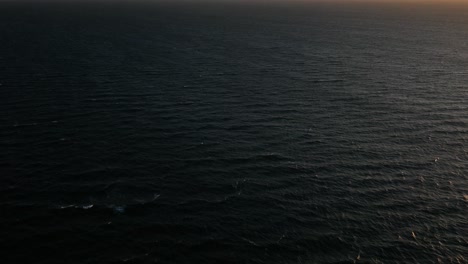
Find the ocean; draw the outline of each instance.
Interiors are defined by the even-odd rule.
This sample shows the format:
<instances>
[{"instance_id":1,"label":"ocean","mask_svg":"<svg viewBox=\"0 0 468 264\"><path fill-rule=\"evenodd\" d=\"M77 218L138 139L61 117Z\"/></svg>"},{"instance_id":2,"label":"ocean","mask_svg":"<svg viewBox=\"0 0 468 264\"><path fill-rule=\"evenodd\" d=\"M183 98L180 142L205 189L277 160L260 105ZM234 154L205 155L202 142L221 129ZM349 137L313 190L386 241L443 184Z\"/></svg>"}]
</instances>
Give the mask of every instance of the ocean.
<instances>
[{"instance_id":1,"label":"ocean","mask_svg":"<svg viewBox=\"0 0 468 264\"><path fill-rule=\"evenodd\" d=\"M468 6L416 4L232 3L148 3L24 3L2 2L0 10L0 263L369 263L468 263Z\"/></svg>"}]
</instances>

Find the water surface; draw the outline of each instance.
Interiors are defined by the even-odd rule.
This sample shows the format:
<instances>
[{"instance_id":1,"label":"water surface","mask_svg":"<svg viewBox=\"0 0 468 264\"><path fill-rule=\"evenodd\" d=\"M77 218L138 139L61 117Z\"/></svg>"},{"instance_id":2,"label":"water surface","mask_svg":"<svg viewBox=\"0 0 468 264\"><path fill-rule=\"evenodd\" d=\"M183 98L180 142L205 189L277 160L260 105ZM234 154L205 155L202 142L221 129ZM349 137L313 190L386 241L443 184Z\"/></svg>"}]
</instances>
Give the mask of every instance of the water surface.
<instances>
[{"instance_id":1,"label":"water surface","mask_svg":"<svg viewBox=\"0 0 468 264\"><path fill-rule=\"evenodd\" d=\"M2 263L276 263L463 263L468 261L468 165L467 161L468 109L468 9L464 7L373 5L212 5L86 4L2 4L0 8L0 248Z\"/></svg>"}]
</instances>

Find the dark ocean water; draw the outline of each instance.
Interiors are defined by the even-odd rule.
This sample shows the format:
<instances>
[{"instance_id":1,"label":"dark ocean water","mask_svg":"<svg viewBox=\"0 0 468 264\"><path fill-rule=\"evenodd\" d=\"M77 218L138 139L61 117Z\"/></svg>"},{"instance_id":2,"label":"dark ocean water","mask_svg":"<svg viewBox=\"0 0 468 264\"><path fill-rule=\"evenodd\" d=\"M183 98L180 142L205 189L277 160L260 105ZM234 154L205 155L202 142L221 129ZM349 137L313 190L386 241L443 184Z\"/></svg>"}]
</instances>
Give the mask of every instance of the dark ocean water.
<instances>
[{"instance_id":1,"label":"dark ocean water","mask_svg":"<svg viewBox=\"0 0 468 264\"><path fill-rule=\"evenodd\" d=\"M118 4L2 4L0 4L0 263L401 263L468 263L468 8L440 6L350 5L277 5L191 4L180 5Z\"/></svg>"}]
</instances>

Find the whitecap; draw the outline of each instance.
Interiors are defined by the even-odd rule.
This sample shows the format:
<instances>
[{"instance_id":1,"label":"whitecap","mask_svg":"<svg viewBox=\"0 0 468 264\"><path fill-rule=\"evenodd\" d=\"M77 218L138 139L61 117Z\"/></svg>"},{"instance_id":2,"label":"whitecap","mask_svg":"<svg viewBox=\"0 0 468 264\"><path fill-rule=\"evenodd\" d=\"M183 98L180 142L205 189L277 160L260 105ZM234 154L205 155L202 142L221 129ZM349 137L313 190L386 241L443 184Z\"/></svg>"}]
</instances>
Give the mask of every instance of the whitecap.
<instances>
[{"instance_id":1,"label":"whitecap","mask_svg":"<svg viewBox=\"0 0 468 264\"><path fill-rule=\"evenodd\" d=\"M58 208L63 209L73 208L78 209L83 209L85 210L93 208L94 206L93 204L85 205L80 205L82 206L71 204L73 205L67 205L61 206Z\"/></svg>"}]
</instances>

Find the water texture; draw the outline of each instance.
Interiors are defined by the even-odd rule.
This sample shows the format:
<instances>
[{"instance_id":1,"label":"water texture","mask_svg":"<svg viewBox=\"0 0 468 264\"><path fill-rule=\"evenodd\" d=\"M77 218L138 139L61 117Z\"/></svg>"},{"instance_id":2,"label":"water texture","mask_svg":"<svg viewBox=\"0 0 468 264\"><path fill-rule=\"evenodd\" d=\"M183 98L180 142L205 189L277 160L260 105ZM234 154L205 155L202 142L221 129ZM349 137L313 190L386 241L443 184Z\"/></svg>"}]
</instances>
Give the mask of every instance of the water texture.
<instances>
[{"instance_id":1,"label":"water texture","mask_svg":"<svg viewBox=\"0 0 468 264\"><path fill-rule=\"evenodd\" d=\"M4 4L0 4L0 248L2 263L468 263L468 168L467 153L468 127L468 8L380 5L281 5L188 4L184 5L142 4Z\"/></svg>"}]
</instances>

